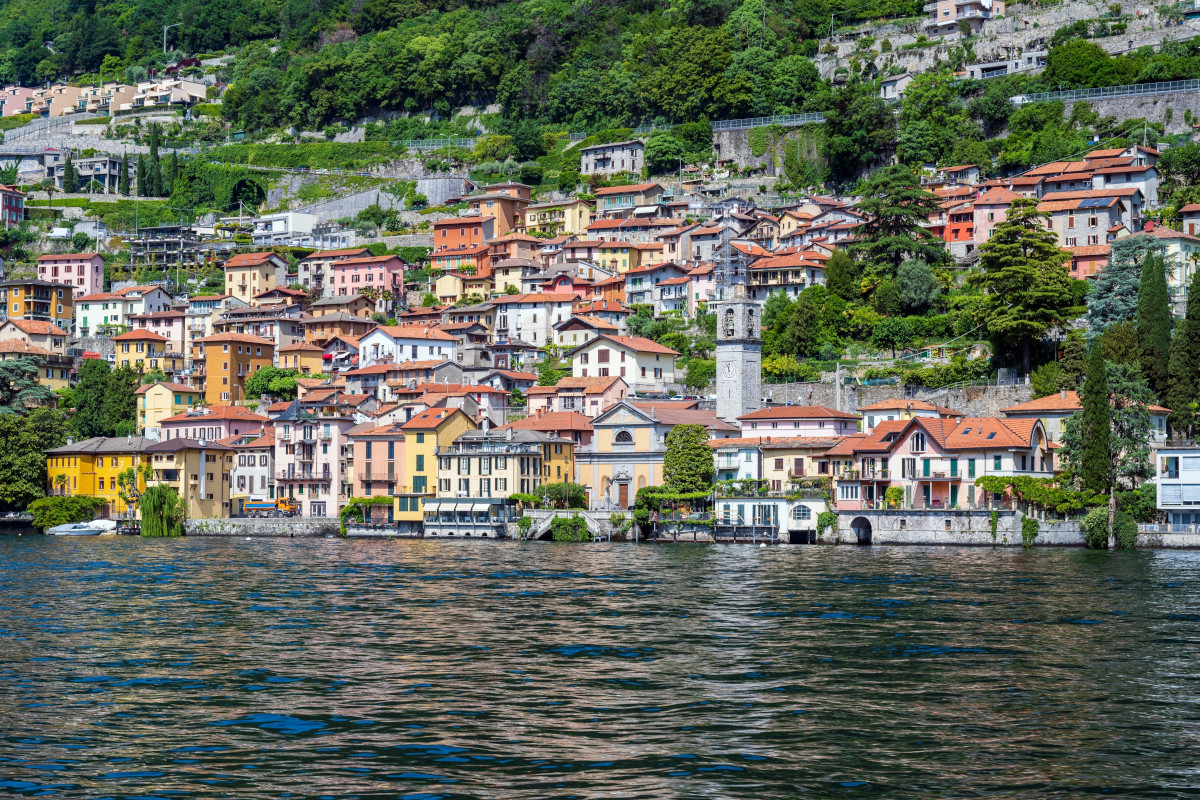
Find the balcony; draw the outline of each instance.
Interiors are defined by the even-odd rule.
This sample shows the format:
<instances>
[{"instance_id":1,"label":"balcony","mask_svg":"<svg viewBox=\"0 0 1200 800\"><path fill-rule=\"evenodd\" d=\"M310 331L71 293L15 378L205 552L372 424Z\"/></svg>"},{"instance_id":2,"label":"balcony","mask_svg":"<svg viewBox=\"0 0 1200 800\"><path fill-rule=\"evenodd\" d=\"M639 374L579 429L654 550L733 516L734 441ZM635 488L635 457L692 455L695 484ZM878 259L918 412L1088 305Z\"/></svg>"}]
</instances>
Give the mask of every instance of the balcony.
<instances>
[{"instance_id":1,"label":"balcony","mask_svg":"<svg viewBox=\"0 0 1200 800\"><path fill-rule=\"evenodd\" d=\"M285 441L291 441L291 431L287 429L281 429L277 434L278 439Z\"/></svg>"}]
</instances>

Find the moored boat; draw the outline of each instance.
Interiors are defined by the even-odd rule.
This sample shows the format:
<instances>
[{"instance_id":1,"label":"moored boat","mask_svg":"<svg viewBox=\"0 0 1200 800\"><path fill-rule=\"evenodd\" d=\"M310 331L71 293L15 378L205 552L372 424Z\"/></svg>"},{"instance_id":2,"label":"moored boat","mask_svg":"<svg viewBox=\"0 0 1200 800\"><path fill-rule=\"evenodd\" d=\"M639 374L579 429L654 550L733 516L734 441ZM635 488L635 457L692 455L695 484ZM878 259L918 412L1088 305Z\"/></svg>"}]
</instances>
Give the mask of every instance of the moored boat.
<instances>
[{"instance_id":1,"label":"moored boat","mask_svg":"<svg viewBox=\"0 0 1200 800\"><path fill-rule=\"evenodd\" d=\"M63 536L89 536L116 535L116 522L104 519L87 522L65 524L50 528L45 531L46 535Z\"/></svg>"}]
</instances>

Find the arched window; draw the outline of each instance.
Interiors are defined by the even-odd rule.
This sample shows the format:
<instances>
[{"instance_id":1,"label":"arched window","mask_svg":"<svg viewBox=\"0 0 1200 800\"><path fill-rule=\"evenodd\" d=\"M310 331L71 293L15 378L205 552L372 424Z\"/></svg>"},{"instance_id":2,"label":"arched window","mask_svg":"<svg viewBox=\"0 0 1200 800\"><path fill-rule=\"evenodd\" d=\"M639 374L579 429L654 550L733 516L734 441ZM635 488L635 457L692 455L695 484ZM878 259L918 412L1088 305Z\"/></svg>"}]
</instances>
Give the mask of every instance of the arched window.
<instances>
[{"instance_id":1,"label":"arched window","mask_svg":"<svg viewBox=\"0 0 1200 800\"><path fill-rule=\"evenodd\" d=\"M637 480L637 487L639 490L646 487L647 484L645 476L639 476Z\"/></svg>"},{"instance_id":2,"label":"arched window","mask_svg":"<svg viewBox=\"0 0 1200 800\"><path fill-rule=\"evenodd\" d=\"M630 432L623 430L616 433L615 442L619 444L633 444L633 438Z\"/></svg>"},{"instance_id":3,"label":"arched window","mask_svg":"<svg viewBox=\"0 0 1200 800\"><path fill-rule=\"evenodd\" d=\"M726 309L724 327L725 335L731 337L735 336L735 315L734 311L732 308Z\"/></svg>"},{"instance_id":4,"label":"arched window","mask_svg":"<svg viewBox=\"0 0 1200 800\"><path fill-rule=\"evenodd\" d=\"M795 520L807 521L811 519L811 509L804 505L797 505L793 510L792 515Z\"/></svg>"}]
</instances>

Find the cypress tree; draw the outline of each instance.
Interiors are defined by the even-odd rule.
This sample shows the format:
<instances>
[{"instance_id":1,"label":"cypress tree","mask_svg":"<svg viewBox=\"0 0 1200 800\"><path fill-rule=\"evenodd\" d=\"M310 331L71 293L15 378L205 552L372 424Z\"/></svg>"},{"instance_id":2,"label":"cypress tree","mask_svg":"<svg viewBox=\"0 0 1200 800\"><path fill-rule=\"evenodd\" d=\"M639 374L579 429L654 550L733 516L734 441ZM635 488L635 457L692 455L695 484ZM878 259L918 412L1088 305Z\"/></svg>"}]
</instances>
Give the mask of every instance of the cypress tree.
<instances>
[{"instance_id":1,"label":"cypress tree","mask_svg":"<svg viewBox=\"0 0 1200 800\"><path fill-rule=\"evenodd\" d=\"M1105 362L1098 341L1089 350L1083 386L1081 391L1082 437L1083 446L1080 475L1084 489L1100 494L1108 494L1111 489L1111 413Z\"/></svg>"},{"instance_id":2,"label":"cypress tree","mask_svg":"<svg viewBox=\"0 0 1200 800\"><path fill-rule=\"evenodd\" d=\"M128 196L130 193L130 181L128 153L123 153L118 182L118 191L121 195Z\"/></svg>"},{"instance_id":3,"label":"cypress tree","mask_svg":"<svg viewBox=\"0 0 1200 800\"><path fill-rule=\"evenodd\" d=\"M139 156L137 160L136 171L136 191L138 196L144 197L148 196L146 161L145 157Z\"/></svg>"},{"instance_id":4,"label":"cypress tree","mask_svg":"<svg viewBox=\"0 0 1200 800\"><path fill-rule=\"evenodd\" d=\"M147 170L147 196L157 197L162 195L162 179L159 153L160 131L158 124L154 123L150 126L149 147Z\"/></svg>"},{"instance_id":5,"label":"cypress tree","mask_svg":"<svg viewBox=\"0 0 1200 800\"><path fill-rule=\"evenodd\" d=\"M1167 285L1165 259L1161 253L1150 252L1146 255L1139 284L1137 328L1142 373L1153 391L1160 397L1166 392L1171 343L1171 318Z\"/></svg>"},{"instance_id":6,"label":"cypress tree","mask_svg":"<svg viewBox=\"0 0 1200 800\"><path fill-rule=\"evenodd\" d=\"M75 193L78 189L78 185L77 174L74 167L72 158L68 155L63 167L62 190L65 193Z\"/></svg>"},{"instance_id":7,"label":"cypress tree","mask_svg":"<svg viewBox=\"0 0 1200 800\"><path fill-rule=\"evenodd\" d=\"M1188 291L1185 318L1178 323L1171 341L1166 392L1166 404L1171 408L1170 423L1173 432L1179 436L1190 436L1195 424L1195 413L1191 407L1200 392L1200 270L1193 274Z\"/></svg>"}]
</instances>

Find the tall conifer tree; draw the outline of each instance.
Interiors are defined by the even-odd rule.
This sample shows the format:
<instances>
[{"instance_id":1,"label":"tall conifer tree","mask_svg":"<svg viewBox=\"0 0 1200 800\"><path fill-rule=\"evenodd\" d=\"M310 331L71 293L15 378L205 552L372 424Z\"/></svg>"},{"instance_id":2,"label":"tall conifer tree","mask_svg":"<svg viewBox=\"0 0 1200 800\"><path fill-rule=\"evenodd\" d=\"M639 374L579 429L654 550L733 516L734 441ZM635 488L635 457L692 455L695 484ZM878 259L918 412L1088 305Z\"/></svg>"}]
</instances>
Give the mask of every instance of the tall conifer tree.
<instances>
[{"instance_id":1,"label":"tall conifer tree","mask_svg":"<svg viewBox=\"0 0 1200 800\"><path fill-rule=\"evenodd\" d=\"M1098 341L1089 350L1084 382L1081 390L1082 436L1082 461L1079 472L1084 489L1104 495L1111 491L1111 421L1106 366Z\"/></svg>"},{"instance_id":2,"label":"tall conifer tree","mask_svg":"<svg viewBox=\"0 0 1200 800\"><path fill-rule=\"evenodd\" d=\"M1171 319L1164 258L1161 253L1151 252L1145 256L1139 287L1137 315L1137 331L1142 373L1152 390L1160 397L1167 391L1169 361L1171 344Z\"/></svg>"},{"instance_id":3,"label":"tall conifer tree","mask_svg":"<svg viewBox=\"0 0 1200 800\"><path fill-rule=\"evenodd\" d=\"M1177 436L1190 436L1195 424L1195 415L1191 407L1200 392L1200 270L1193 275L1189 288L1185 318L1178 323L1171 341L1166 392L1166 405L1171 408L1170 423L1173 433Z\"/></svg>"}]
</instances>

